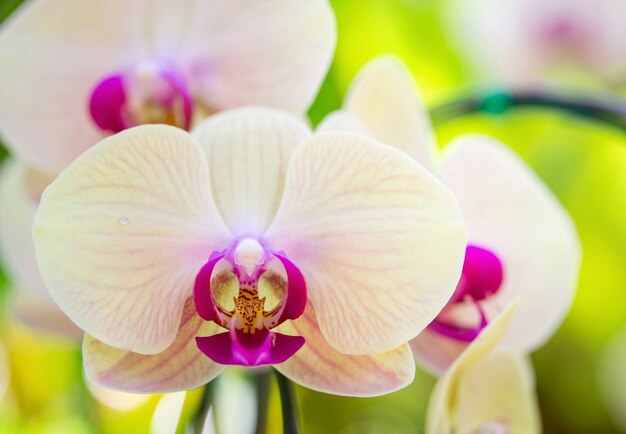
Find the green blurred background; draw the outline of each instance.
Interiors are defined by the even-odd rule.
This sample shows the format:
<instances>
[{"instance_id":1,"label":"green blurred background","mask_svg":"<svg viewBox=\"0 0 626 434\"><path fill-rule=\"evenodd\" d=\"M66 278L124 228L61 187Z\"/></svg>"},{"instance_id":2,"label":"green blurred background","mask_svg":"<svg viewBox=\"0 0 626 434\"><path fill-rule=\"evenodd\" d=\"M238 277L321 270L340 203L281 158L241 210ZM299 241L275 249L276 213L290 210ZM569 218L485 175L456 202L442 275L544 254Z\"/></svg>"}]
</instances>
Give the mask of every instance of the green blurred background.
<instances>
[{"instance_id":1,"label":"green blurred background","mask_svg":"<svg viewBox=\"0 0 626 434\"><path fill-rule=\"evenodd\" d=\"M582 243L584 254L578 291L572 310L559 331L543 348L532 355L536 372L538 396L546 433L620 433L610 414L598 381L603 350L611 338L626 322L626 135L618 129L546 110L518 109L503 115L473 115L437 126L436 133L441 146L456 136L465 133L486 133L501 139L517 151L556 194L575 220ZM0 359L0 433L148 433L155 408L159 405L160 397L130 403L131 410L114 409L95 400L85 387L80 368L80 348L70 341L13 323L4 315L1 332L6 364ZM392 53L403 59L411 71L427 105L431 107L471 93L481 81L460 58L446 38L441 24L446 6L441 0L334 0L333 5L338 21L338 44L332 68L310 113L313 124L339 106L352 77L364 63L380 54ZM418 372L415 383L403 390L380 398L366 399L335 397L297 388L297 394L304 433L422 433L427 402L434 380L426 374ZM187 395L178 431L183 432L185 423L198 406L201 391ZM278 395L272 390L269 416L270 432L281 433ZM567 82L564 86L583 87L593 94L601 91L592 79L582 78L580 82ZM20 0L0 0L0 19L5 18L19 4ZM613 404L626 413L626 403Z\"/></svg>"}]
</instances>

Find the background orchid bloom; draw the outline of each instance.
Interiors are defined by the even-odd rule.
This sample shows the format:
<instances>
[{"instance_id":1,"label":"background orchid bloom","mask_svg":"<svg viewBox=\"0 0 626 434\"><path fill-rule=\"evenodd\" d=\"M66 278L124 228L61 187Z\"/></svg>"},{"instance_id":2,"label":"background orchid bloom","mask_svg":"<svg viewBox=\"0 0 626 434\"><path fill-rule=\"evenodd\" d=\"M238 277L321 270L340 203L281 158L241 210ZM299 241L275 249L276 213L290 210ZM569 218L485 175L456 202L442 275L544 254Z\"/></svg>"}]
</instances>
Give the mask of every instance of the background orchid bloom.
<instances>
[{"instance_id":1,"label":"background orchid bloom","mask_svg":"<svg viewBox=\"0 0 626 434\"><path fill-rule=\"evenodd\" d=\"M539 434L541 430L540 417L534 389L534 377L531 365L527 358L518 353L495 348L507 326L512 309L510 305L484 329L477 339L471 343L443 376L439 378L430 400L427 415L427 434Z\"/></svg>"},{"instance_id":2,"label":"background orchid bloom","mask_svg":"<svg viewBox=\"0 0 626 434\"><path fill-rule=\"evenodd\" d=\"M72 337L78 338L83 334L60 310L50 297L41 279L36 261L32 236L32 225L41 193L51 180L52 176L28 167L15 160L9 160L4 163L0 175L0 250L11 284L10 304L11 310L20 320L31 325L40 327Z\"/></svg>"},{"instance_id":3,"label":"background orchid bloom","mask_svg":"<svg viewBox=\"0 0 626 434\"><path fill-rule=\"evenodd\" d=\"M431 175L404 154L362 136L345 133L311 135L307 127L292 116L271 109L251 108L217 114L197 127L192 135L170 126L139 126L106 139L77 159L45 191L35 219L34 238L41 274L54 300L75 323L87 332L83 349L86 374L95 383L116 389L140 392L161 392L193 388L212 380L228 363L252 366L270 363L299 384L330 393L367 396L389 392L412 382L415 366L407 341L424 329L447 302L459 277L466 240L464 226L454 197Z\"/></svg>"},{"instance_id":4,"label":"background orchid bloom","mask_svg":"<svg viewBox=\"0 0 626 434\"><path fill-rule=\"evenodd\" d=\"M415 355L427 368L438 373L443 372L488 323L514 298L519 296L522 300L501 343L523 353L535 349L545 342L559 325L567 312L574 297L581 255L581 250L572 220L552 194L518 156L496 140L481 136L460 137L447 146L442 156L433 162L428 133L414 127L428 128L424 112L415 99L412 104L405 97L415 92L403 66L392 58L376 59L360 73L351 87L343 108L320 126L322 130L340 129L364 132L385 143L405 150L394 138L403 134L378 127L383 115L391 128L405 131L403 143L409 143L422 148L411 152L425 167L436 167L436 173L442 181L457 197L468 228L469 241L462 275L456 291L446 307L431 325L411 343ZM378 112L376 101L399 101L395 104L386 102L388 110L384 115Z\"/></svg>"},{"instance_id":5,"label":"background orchid bloom","mask_svg":"<svg viewBox=\"0 0 626 434\"><path fill-rule=\"evenodd\" d=\"M461 0L450 2L449 33L470 62L493 79L512 84L528 85L540 81L548 75L560 75L584 72L595 74L614 85L623 84L626 70L626 3L621 0L597 0L592 3L584 0Z\"/></svg>"},{"instance_id":6,"label":"background orchid bloom","mask_svg":"<svg viewBox=\"0 0 626 434\"><path fill-rule=\"evenodd\" d=\"M0 131L15 153L31 165L48 170L61 170L85 150L109 134L143 123L165 123L188 129L196 118L201 119L209 113L244 105L257 104L280 108L301 116L311 103L330 64L335 42L334 16L327 0L292 1L288 0L181 0L29 0L0 29Z\"/></svg>"}]
</instances>

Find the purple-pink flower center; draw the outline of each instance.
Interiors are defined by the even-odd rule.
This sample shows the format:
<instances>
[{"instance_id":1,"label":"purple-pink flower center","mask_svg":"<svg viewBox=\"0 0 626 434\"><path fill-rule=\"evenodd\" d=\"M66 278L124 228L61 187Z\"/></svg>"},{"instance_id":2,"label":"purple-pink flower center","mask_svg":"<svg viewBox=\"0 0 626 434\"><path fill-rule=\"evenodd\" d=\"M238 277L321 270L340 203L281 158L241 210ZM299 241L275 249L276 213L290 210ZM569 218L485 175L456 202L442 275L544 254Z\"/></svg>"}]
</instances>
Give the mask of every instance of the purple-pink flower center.
<instances>
[{"instance_id":1,"label":"purple-pink flower center","mask_svg":"<svg viewBox=\"0 0 626 434\"><path fill-rule=\"evenodd\" d=\"M428 327L429 329L452 339L464 342L472 342L489 323L480 303L498 292L503 280L503 268L499 257L493 252L485 248L470 244L466 248L465 258L461 277L452 296L444 310L463 304L468 303L475 307L479 315L478 324L474 327L461 326L443 318L441 313Z\"/></svg>"},{"instance_id":2,"label":"purple-pink flower center","mask_svg":"<svg viewBox=\"0 0 626 434\"><path fill-rule=\"evenodd\" d=\"M203 319L214 322L228 330L211 336L195 338L198 348L208 357L219 364L252 366L281 363L288 359L304 345L305 341L302 336L292 336L270 331L284 321L298 318L303 312L306 305L306 285L301 272L283 253L271 251L254 237L243 237L235 241L230 248L222 252L214 252L198 274L194 286L194 300L197 312ZM259 285L261 277L268 271L267 266L272 259L278 260L284 269L287 279L287 283L281 300L270 310L265 309L266 298L259 297ZM237 280L239 288L237 296L233 297L234 305L233 309L226 309L216 301L212 287L212 277L215 266L224 260Z\"/></svg>"},{"instance_id":3,"label":"purple-pink flower center","mask_svg":"<svg viewBox=\"0 0 626 434\"><path fill-rule=\"evenodd\" d=\"M166 124L189 130L194 108L194 103L185 79L177 69L164 64L144 63L130 71L126 72L115 73L105 77L95 86L91 94L89 105L91 116L96 125L101 129L108 132L116 133L131 127L143 124Z\"/></svg>"}]
</instances>

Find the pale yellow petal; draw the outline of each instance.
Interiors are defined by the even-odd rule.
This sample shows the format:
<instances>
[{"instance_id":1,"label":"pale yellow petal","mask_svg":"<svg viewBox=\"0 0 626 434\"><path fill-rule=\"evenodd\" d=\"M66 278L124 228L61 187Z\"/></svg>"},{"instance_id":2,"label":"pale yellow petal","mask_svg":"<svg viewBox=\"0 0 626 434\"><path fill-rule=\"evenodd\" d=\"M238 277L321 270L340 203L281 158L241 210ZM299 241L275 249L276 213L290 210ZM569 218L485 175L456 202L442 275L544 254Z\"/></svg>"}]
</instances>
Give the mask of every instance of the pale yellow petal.
<instances>
[{"instance_id":1,"label":"pale yellow petal","mask_svg":"<svg viewBox=\"0 0 626 434\"><path fill-rule=\"evenodd\" d=\"M191 295L193 283L197 273L213 251L226 248L231 237L220 218L212 200L205 156L197 142L184 131L172 127L152 125L133 128L106 139L85 153L58 177L44 193L35 219L34 232L35 247L42 277L54 300L72 320L89 334L109 345L145 354L155 354L164 350L174 341L180 322L185 300Z\"/></svg>"},{"instance_id":2,"label":"pale yellow petal","mask_svg":"<svg viewBox=\"0 0 626 434\"><path fill-rule=\"evenodd\" d=\"M282 197L287 167L291 155L296 146L311 134L308 127L291 115L276 110L264 108L244 108L221 113L210 118L195 129L193 134L206 151L210 170L212 192L222 217L233 234L247 233L262 234L272 221Z\"/></svg>"},{"instance_id":3,"label":"pale yellow petal","mask_svg":"<svg viewBox=\"0 0 626 434\"><path fill-rule=\"evenodd\" d=\"M360 396L375 396L393 392L410 384L413 380L415 372L415 364L409 348L406 344L385 353L357 356L343 354L334 349L326 342L319 329L313 308L310 304L298 320L286 322L280 327L280 331L286 334L303 336L306 340L305 345L295 354L285 362L274 367L293 381L310 389L337 395Z\"/></svg>"},{"instance_id":4,"label":"pale yellow petal","mask_svg":"<svg viewBox=\"0 0 626 434\"><path fill-rule=\"evenodd\" d=\"M465 249L465 229L454 197L430 174L405 154L363 136L346 133L322 133L304 142L294 152L288 169L284 196L275 220L267 233L267 239L273 248L284 251L303 273L322 333L331 347L348 354L371 354L394 350L422 331L441 310L451 295L460 275Z\"/></svg>"},{"instance_id":5,"label":"pale yellow petal","mask_svg":"<svg viewBox=\"0 0 626 434\"><path fill-rule=\"evenodd\" d=\"M195 337L211 335L223 329L214 323L202 320L196 313L191 297L186 303L178 333L172 344L163 352L152 355L143 355L111 347L86 334L83 344L83 356L85 371L89 380L102 387L120 391L136 393L166 393L193 389L206 384L222 372L223 368L205 356L196 346Z\"/></svg>"}]
</instances>

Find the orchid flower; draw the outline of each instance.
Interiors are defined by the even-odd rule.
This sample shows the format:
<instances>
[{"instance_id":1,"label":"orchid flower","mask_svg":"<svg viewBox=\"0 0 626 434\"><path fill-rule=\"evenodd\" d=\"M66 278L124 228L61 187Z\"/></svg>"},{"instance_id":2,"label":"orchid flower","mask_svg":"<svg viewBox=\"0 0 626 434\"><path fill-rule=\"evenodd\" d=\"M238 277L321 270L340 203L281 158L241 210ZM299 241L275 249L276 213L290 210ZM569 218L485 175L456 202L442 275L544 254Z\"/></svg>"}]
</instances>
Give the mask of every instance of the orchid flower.
<instances>
[{"instance_id":1,"label":"orchid flower","mask_svg":"<svg viewBox=\"0 0 626 434\"><path fill-rule=\"evenodd\" d=\"M216 114L189 133L170 126L148 125L131 128L104 140L77 159L45 191L35 218L34 241L41 275L55 302L87 334L82 348L87 376L98 384L115 389L138 392L162 392L194 388L211 380L227 365L254 366L272 364L286 376L307 387L331 393L366 396L390 392L413 381L414 363L408 342L432 321L453 293L461 271L466 240L463 221L454 198L437 179L404 154L363 136L347 133L329 133L312 136L306 125L285 113L266 108L248 108Z\"/></svg>"},{"instance_id":2,"label":"orchid flower","mask_svg":"<svg viewBox=\"0 0 626 434\"><path fill-rule=\"evenodd\" d=\"M429 128L423 109L408 96L415 93L407 72L397 60L384 57L366 66L356 79L348 93L343 109L332 114L319 128L324 131L341 130L358 131L419 158L425 167L432 167L440 179L457 197L467 226L469 238L462 275L455 292L442 312L411 344L417 358L429 369L438 373L443 372L492 319L514 298L519 296L522 300L501 343L523 353L542 345L560 324L572 301L576 285L581 253L573 222L553 195L521 160L502 144L491 138L480 136L460 137L446 147L443 156L433 155L429 131L421 131L415 127Z\"/></svg>"},{"instance_id":3,"label":"orchid flower","mask_svg":"<svg viewBox=\"0 0 626 434\"><path fill-rule=\"evenodd\" d=\"M494 78L511 84L530 85L556 74L561 79L573 74L577 78L590 73L611 84L622 85L626 69L626 3L621 0L597 0L592 3L582 0L461 0L452 2L450 7L449 32L469 61L482 71Z\"/></svg>"},{"instance_id":4,"label":"orchid flower","mask_svg":"<svg viewBox=\"0 0 626 434\"><path fill-rule=\"evenodd\" d=\"M29 0L0 28L0 131L16 155L31 165L49 171L60 171L89 147L109 134L144 123L165 123L187 129L209 113L250 104L266 105L302 115L311 103L330 64L335 42L334 16L327 0L292 1L288 0L90 0Z\"/></svg>"},{"instance_id":5,"label":"orchid flower","mask_svg":"<svg viewBox=\"0 0 626 434\"><path fill-rule=\"evenodd\" d=\"M107 135L140 123L163 122L186 128L207 113L250 103L260 103L280 107L300 115L310 103L329 64L335 40L333 15L326 1L315 0L300 5L278 0L254 2L198 1L169 2L148 0L127 2L98 0L89 2L73 0L30 0L0 29L0 67L3 73L0 83L0 130L23 162L13 161L7 165L0 180L0 217L1 247L13 288L10 308L27 323L75 337L78 330L50 299L39 274L32 243L31 228L41 192L67 164L90 146Z\"/></svg>"},{"instance_id":6,"label":"orchid flower","mask_svg":"<svg viewBox=\"0 0 626 434\"><path fill-rule=\"evenodd\" d=\"M430 400L427 413L427 434L539 434L541 430L540 417L534 389L534 377L531 365L527 358L518 353L497 348L497 343L504 333L514 307L514 303L496 317L464 351L445 374L439 378Z\"/></svg>"}]
</instances>

